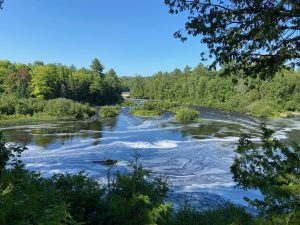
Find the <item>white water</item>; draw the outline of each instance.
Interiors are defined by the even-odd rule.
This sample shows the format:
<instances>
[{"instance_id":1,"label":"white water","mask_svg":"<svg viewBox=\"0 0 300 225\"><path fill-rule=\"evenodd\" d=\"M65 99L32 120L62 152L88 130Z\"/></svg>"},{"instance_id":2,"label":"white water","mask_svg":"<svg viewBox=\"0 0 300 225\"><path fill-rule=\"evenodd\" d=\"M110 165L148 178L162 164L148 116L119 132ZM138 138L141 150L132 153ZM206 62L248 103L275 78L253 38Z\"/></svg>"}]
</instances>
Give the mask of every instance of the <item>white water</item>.
<instances>
[{"instance_id":1,"label":"white water","mask_svg":"<svg viewBox=\"0 0 300 225\"><path fill-rule=\"evenodd\" d=\"M22 159L28 169L42 172L46 177L56 173L75 173L83 170L105 183L105 178L108 170L106 166L93 163L94 160L115 159L119 161L112 169L113 171L120 170L126 170L128 162L136 151L142 155L141 162L145 167L152 170L155 175L166 175L170 181L175 192L205 192L219 195L236 203L246 205L242 197L247 196L251 198L261 197L257 191L245 191L234 187L235 185L231 178L230 167L233 161L235 147L241 133L250 132L256 136L253 140L258 141L259 124L253 121L241 120L236 121L225 119L212 118L202 119L199 123L189 124L180 124L172 122L172 115L168 114L158 118L138 118L129 114L125 108L119 117L111 126L109 120L102 123L76 123L72 122L58 123L46 123L1 128L10 141L17 142L19 137L11 135L16 133L29 139L27 144L28 150L23 153ZM270 127L277 130L275 136L282 139L287 138L289 132L300 129L300 122L285 119L273 122Z\"/></svg>"}]
</instances>

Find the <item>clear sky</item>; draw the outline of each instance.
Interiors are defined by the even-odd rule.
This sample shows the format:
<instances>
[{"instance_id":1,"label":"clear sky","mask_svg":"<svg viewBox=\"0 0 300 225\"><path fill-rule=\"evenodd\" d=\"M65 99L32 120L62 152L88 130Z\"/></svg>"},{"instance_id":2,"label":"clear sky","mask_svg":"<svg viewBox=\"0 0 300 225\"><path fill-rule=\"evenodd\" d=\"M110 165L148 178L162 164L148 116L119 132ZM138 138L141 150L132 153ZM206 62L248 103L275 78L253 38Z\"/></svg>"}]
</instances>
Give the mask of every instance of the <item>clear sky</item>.
<instances>
[{"instance_id":1,"label":"clear sky","mask_svg":"<svg viewBox=\"0 0 300 225\"><path fill-rule=\"evenodd\" d=\"M200 43L199 39L191 38L184 43L173 37L173 33L177 30L184 27L185 15L172 15L168 13L168 9L162 0L5 0L2 11L0 11L0 59L10 59L13 62L29 63L39 60L49 63L59 62L68 65L73 64L77 67L89 67L91 60L97 56L107 69L114 68L119 75L132 75L136 74L151 75L158 71L170 71L176 68L183 68L187 65L194 67L200 62L200 52L206 47Z\"/></svg>"}]
</instances>

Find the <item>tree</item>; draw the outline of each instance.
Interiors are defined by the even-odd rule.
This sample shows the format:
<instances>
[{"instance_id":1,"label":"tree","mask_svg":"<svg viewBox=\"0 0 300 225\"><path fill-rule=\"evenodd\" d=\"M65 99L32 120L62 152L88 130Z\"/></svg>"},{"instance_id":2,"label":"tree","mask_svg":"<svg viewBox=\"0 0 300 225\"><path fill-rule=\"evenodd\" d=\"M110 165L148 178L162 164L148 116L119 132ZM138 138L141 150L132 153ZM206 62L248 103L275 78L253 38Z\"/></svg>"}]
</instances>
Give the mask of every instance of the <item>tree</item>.
<instances>
[{"instance_id":1,"label":"tree","mask_svg":"<svg viewBox=\"0 0 300 225\"><path fill-rule=\"evenodd\" d=\"M106 94L107 96L106 97L108 101L113 102L119 100L120 100L121 88L120 82L115 71L112 69L110 69L106 75L105 80L107 89L106 92L107 92Z\"/></svg>"},{"instance_id":2,"label":"tree","mask_svg":"<svg viewBox=\"0 0 300 225\"><path fill-rule=\"evenodd\" d=\"M132 225L150 224L157 225L160 220L161 223L166 220L166 216L171 212L171 203L164 203L163 200L166 197L168 189L168 184L163 178L153 178L148 170L145 170L138 161L138 155L135 155L135 161L131 163L132 168L132 172L127 174L116 173L115 181L109 191L108 200L109 198L109 210L111 211L112 215L113 224Z\"/></svg>"},{"instance_id":3,"label":"tree","mask_svg":"<svg viewBox=\"0 0 300 225\"><path fill-rule=\"evenodd\" d=\"M285 67L294 67L300 65L300 38L299 34L300 26L300 0L258 0L254 1L244 0L164 0L170 9L170 13L175 14L181 12L188 11L189 15L184 29L175 33L174 36L184 41L187 39L184 30L189 35L197 36L201 35L203 43L207 44L209 50L208 54L204 52L201 53L203 60L210 58L214 58L211 67L215 69L218 65L223 66L230 64L224 72L237 72L242 69L244 72L245 76L259 76L264 79L275 74L275 72Z\"/></svg>"},{"instance_id":4,"label":"tree","mask_svg":"<svg viewBox=\"0 0 300 225\"><path fill-rule=\"evenodd\" d=\"M2 9L2 6L4 2L4 0L0 0L0 9Z\"/></svg>"},{"instance_id":5,"label":"tree","mask_svg":"<svg viewBox=\"0 0 300 225\"><path fill-rule=\"evenodd\" d=\"M37 98L42 99L49 99L57 97L59 93L59 87L58 83L59 79L56 67L52 65L44 65L46 66L40 65L36 65L38 66L33 66L31 76L32 74L31 85L32 92L31 94Z\"/></svg>"},{"instance_id":6,"label":"tree","mask_svg":"<svg viewBox=\"0 0 300 225\"><path fill-rule=\"evenodd\" d=\"M9 73L5 78L4 81L4 89L6 93L16 93L17 96L21 98L25 98L29 96L29 83L31 79L31 77L29 73L29 69L25 66L22 66L21 68L14 72Z\"/></svg>"},{"instance_id":7,"label":"tree","mask_svg":"<svg viewBox=\"0 0 300 225\"><path fill-rule=\"evenodd\" d=\"M104 78L104 72L103 74L104 67L97 58L96 58L92 60L92 62L91 66L90 66L93 73L100 76L102 78Z\"/></svg>"},{"instance_id":8,"label":"tree","mask_svg":"<svg viewBox=\"0 0 300 225\"><path fill-rule=\"evenodd\" d=\"M263 196L263 199L259 199L251 200L247 198L246 199L250 204L256 207L265 215L269 217L283 217L285 221L291 221L285 224L298 224L300 217L300 146L296 145L290 147L286 146L277 139L272 137L273 132L263 127L263 133L261 146L253 143L248 135L243 135L240 140L236 152L238 153L231 168L234 181L237 182L239 186L245 189L259 189Z\"/></svg>"}]
</instances>

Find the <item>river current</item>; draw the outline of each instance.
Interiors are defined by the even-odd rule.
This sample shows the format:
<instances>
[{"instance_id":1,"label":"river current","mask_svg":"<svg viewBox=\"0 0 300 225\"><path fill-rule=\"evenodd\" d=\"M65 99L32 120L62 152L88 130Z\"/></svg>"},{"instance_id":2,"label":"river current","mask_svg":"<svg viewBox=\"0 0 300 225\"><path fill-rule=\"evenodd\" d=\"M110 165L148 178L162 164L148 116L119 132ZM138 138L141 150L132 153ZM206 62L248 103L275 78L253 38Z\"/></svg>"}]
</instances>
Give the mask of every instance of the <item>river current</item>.
<instances>
[{"instance_id":1,"label":"river current","mask_svg":"<svg viewBox=\"0 0 300 225\"><path fill-rule=\"evenodd\" d=\"M251 133L254 141L259 141L260 127L262 121L244 115L234 114L200 107L201 120L196 123L180 123L174 122L172 113L166 113L159 117L146 118L133 116L129 113L127 108L122 108L118 118L95 121L76 121L36 122L28 124L17 124L0 127L5 137L9 142L26 145L29 149L22 154L22 159L28 169L42 172L46 177L56 173L75 173L83 170L105 184L108 171L124 171L128 169L128 162L137 151L141 156L140 161L144 167L151 170L154 175L163 175L168 178L175 193L199 193L222 197L236 203L246 205L242 197L247 196L251 198L261 197L257 191L247 191L236 188L229 170L235 155L234 150L242 133ZM274 135L277 139L289 140L300 144L300 118L278 119L264 121L268 126L276 131ZM113 167L106 166L94 162L107 159L119 160Z\"/></svg>"}]
</instances>

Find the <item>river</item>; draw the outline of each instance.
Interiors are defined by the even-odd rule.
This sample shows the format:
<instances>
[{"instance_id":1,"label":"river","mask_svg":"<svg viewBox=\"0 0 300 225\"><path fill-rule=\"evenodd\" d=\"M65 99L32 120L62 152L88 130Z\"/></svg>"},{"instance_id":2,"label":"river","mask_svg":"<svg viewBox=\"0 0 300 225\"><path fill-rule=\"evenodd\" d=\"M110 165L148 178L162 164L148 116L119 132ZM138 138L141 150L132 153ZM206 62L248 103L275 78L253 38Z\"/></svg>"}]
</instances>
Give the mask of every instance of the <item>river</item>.
<instances>
[{"instance_id":1,"label":"river","mask_svg":"<svg viewBox=\"0 0 300 225\"><path fill-rule=\"evenodd\" d=\"M122 108L120 115L116 118L91 122L85 121L68 121L24 123L0 127L0 128L9 143L25 144L29 149L22 154L22 159L28 169L42 172L46 177L56 173L75 173L83 170L102 182L106 182L108 170L115 171L124 171L128 169L128 162L136 151L142 156L140 160L144 167L153 171L154 175L163 175L167 176L175 193L201 193L205 196L218 197L230 200L235 203L245 205L244 196L255 198L261 195L256 191L246 191L236 188L230 172L230 167L235 155L234 150L240 135L244 133L252 133L254 141L259 139L261 121L247 116L204 108L200 108L201 118L200 122L187 124L174 122L172 113L166 113L159 117L149 118L136 117L130 114L127 108ZM276 131L274 136L283 140L290 140L300 144L300 118L291 118L287 119L276 119L265 121L268 126ZM118 160L117 164L111 168L94 162L105 159L111 159Z\"/></svg>"}]
</instances>

